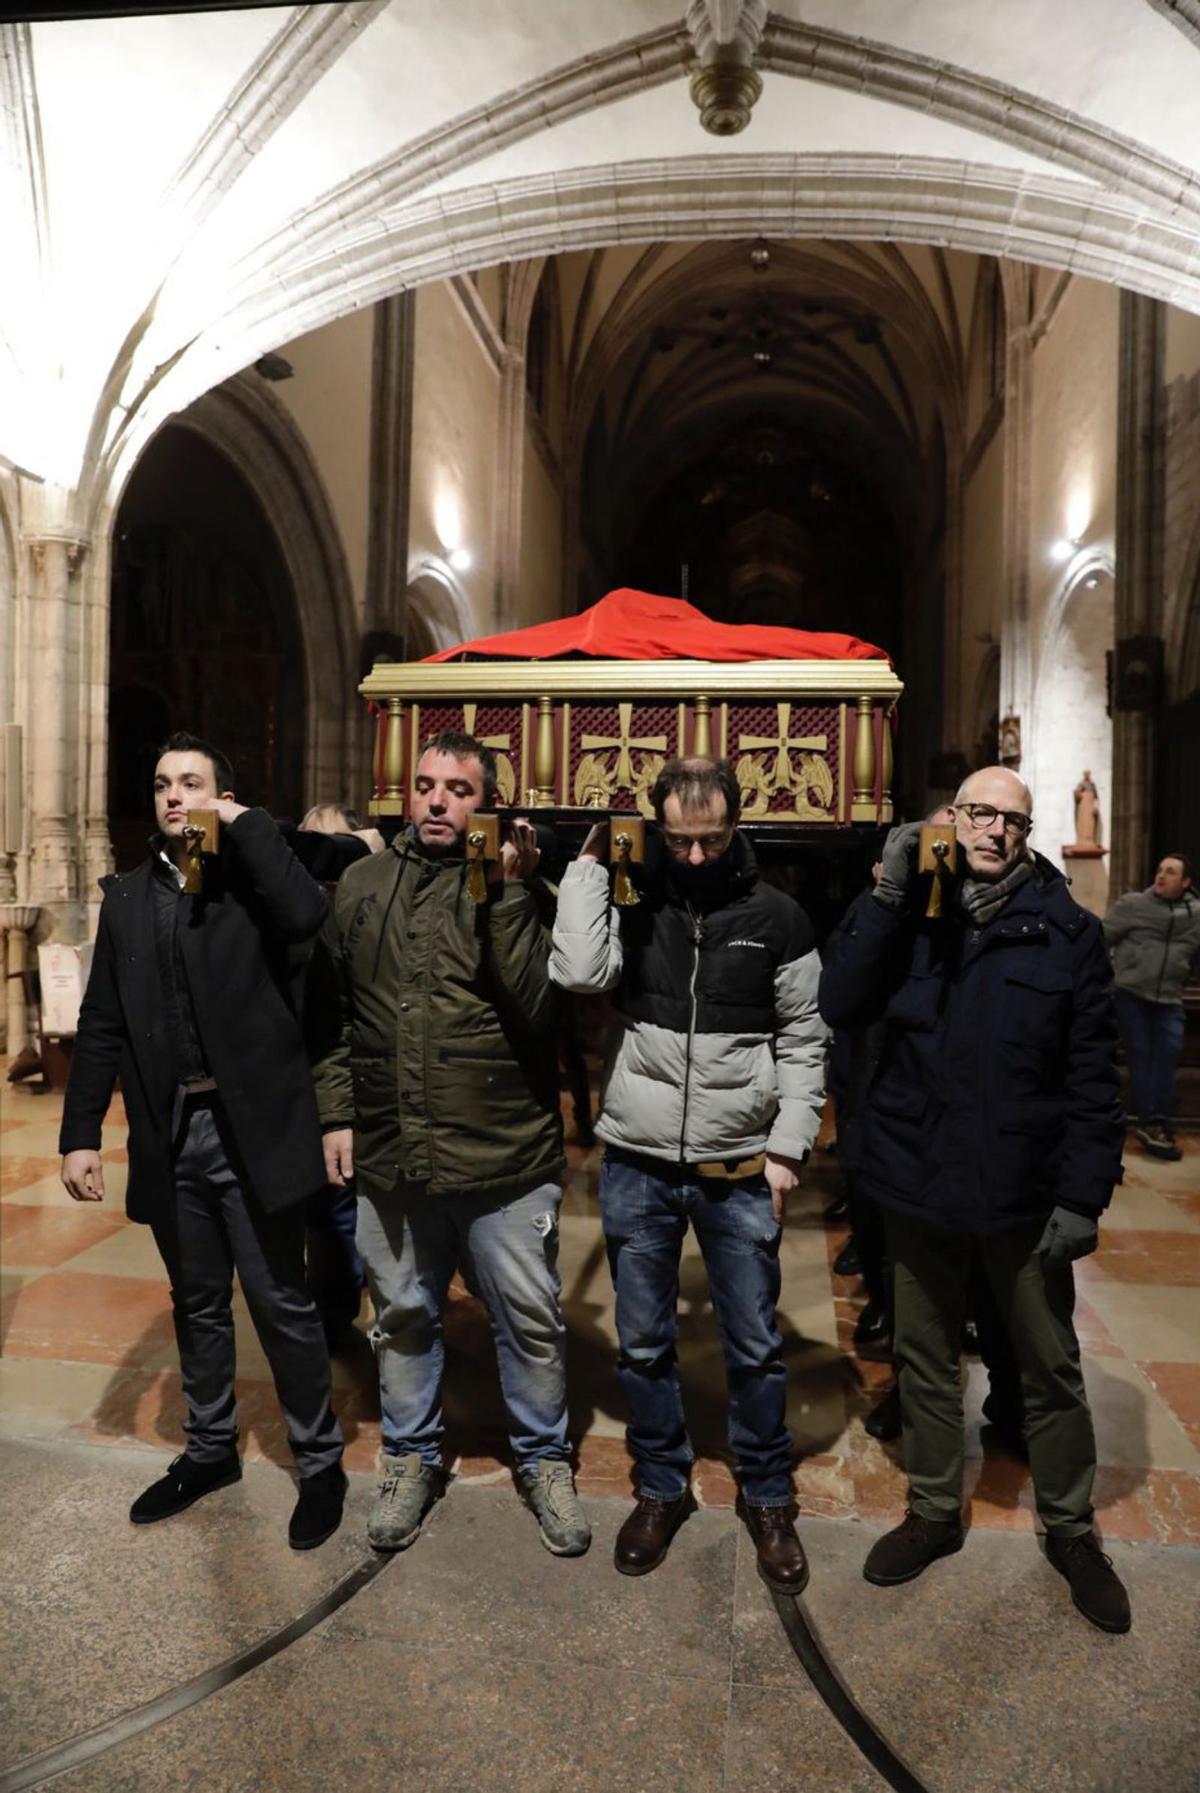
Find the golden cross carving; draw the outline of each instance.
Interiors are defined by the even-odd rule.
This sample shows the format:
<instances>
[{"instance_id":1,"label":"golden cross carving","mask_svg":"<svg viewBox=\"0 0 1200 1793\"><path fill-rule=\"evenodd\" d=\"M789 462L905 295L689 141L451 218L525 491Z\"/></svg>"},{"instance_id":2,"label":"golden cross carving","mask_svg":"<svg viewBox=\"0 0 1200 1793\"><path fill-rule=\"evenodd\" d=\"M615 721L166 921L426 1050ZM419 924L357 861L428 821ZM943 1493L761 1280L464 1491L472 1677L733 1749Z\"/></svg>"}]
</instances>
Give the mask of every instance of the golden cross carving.
<instances>
[{"instance_id":1,"label":"golden cross carving","mask_svg":"<svg viewBox=\"0 0 1200 1793\"><path fill-rule=\"evenodd\" d=\"M464 725L464 733L475 737L475 725L478 708L477 703L469 702L463 705ZM511 734L506 734L486 737L477 737L482 745L492 749L508 750L511 745Z\"/></svg>"},{"instance_id":2,"label":"golden cross carving","mask_svg":"<svg viewBox=\"0 0 1200 1793\"><path fill-rule=\"evenodd\" d=\"M667 751L667 737L663 735L635 739L631 735L633 702L618 703L619 735L615 738L584 734L581 738L581 748L590 751L618 748L618 755L615 774L617 786L632 789L634 779L630 749Z\"/></svg>"},{"instance_id":3,"label":"golden cross carving","mask_svg":"<svg viewBox=\"0 0 1200 1793\"><path fill-rule=\"evenodd\" d=\"M790 749L810 750L824 752L827 748L827 736L790 737L790 723L791 703L783 702L777 705L778 734L774 737L739 736L739 751L774 747L777 753L774 777L776 788L789 789L795 784L790 756Z\"/></svg>"}]
</instances>

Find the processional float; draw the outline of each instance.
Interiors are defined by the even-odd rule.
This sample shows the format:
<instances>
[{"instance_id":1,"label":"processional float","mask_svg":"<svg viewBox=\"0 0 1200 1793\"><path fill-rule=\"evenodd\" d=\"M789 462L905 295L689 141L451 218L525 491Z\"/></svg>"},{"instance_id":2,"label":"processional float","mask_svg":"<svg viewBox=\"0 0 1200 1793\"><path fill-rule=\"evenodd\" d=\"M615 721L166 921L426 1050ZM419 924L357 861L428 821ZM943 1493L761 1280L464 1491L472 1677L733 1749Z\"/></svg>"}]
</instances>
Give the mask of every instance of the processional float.
<instances>
[{"instance_id":1,"label":"processional float","mask_svg":"<svg viewBox=\"0 0 1200 1793\"><path fill-rule=\"evenodd\" d=\"M398 823L408 814L421 743L441 730L464 730L488 746L496 757L499 804L582 826L602 815L652 818L651 791L664 762L676 756L715 755L731 761L743 795L742 826L759 839L876 828L892 820L893 731L895 706L903 688L885 652L850 636L771 627L715 623L686 602L622 589L576 616L461 645L417 662L377 662L360 687L376 721L372 815Z\"/></svg>"}]
</instances>

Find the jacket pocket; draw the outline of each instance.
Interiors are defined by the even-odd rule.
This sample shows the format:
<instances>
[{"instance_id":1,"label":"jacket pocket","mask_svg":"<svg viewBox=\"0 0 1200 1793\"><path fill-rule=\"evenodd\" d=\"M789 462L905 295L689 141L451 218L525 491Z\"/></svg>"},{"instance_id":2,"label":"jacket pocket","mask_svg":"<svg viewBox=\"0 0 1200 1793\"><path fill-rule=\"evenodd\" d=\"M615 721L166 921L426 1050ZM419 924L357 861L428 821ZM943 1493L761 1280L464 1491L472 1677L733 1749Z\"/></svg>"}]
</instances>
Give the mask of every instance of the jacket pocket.
<instances>
[{"instance_id":1,"label":"jacket pocket","mask_svg":"<svg viewBox=\"0 0 1200 1793\"><path fill-rule=\"evenodd\" d=\"M1004 1010L998 1036L1008 1043L1043 1051L1056 1048L1063 1043L1071 1015L1073 984L1067 972L1051 967L1033 966L1004 973Z\"/></svg>"}]
</instances>

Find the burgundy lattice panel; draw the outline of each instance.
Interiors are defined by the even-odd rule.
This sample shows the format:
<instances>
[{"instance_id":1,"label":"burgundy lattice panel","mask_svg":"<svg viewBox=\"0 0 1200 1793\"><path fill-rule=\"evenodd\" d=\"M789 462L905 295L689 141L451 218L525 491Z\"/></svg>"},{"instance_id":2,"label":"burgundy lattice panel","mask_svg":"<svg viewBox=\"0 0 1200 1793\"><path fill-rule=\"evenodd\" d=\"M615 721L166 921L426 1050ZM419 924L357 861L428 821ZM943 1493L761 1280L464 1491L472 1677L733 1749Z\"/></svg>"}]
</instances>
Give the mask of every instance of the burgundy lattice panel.
<instances>
[{"instance_id":1,"label":"burgundy lattice panel","mask_svg":"<svg viewBox=\"0 0 1200 1793\"><path fill-rule=\"evenodd\" d=\"M730 703L728 715L727 755L736 769L741 761L753 759L758 769L742 782L747 815L781 816L816 812L836 818L842 796L838 789L840 747L838 706L791 704L786 730L787 752L791 783L778 783L779 757L782 742L780 704L760 703ZM802 755L811 755L809 778L801 790ZM813 745L824 736L823 746Z\"/></svg>"},{"instance_id":2,"label":"burgundy lattice panel","mask_svg":"<svg viewBox=\"0 0 1200 1793\"><path fill-rule=\"evenodd\" d=\"M621 710L617 703L572 703L570 713L568 803L586 802L587 760L599 765L613 778L621 765L623 738L627 744L629 766L636 780L650 759L658 761L672 757L678 750L678 706L668 702L644 702L631 704L627 736L622 729ZM606 802L617 808L634 808L636 803L635 791L626 777L621 779Z\"/></svg>"},{"instance_id":3,"label":"burgundy lattice panel","mask_svg":"<svg viewBox=\"0 0 1200 1793\"><path fill-rule=\"evenodd\" d=\"M420 705L419 732L422 743L443 730L469 733L490 747L496 756L502 801L512 801L519 795L522 707L520 701L480 702L434 701ZM415 764L410 770L410 779L415 770Z\"/></svg>"}]
</instances>

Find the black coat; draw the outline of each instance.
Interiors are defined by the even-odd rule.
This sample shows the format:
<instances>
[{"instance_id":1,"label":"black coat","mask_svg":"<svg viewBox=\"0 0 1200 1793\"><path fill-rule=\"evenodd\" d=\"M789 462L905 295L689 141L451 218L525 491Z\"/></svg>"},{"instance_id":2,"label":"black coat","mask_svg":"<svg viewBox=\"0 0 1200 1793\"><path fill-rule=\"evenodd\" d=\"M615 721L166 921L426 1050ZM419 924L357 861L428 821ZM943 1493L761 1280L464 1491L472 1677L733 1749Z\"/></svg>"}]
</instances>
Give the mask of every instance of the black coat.
<instances>
[{"instance_id":1,"label":"black coat","mask_svg":"<svg viewBox=\"0 0 1200 1793\"><path fill-rule=\"evenodd\" d=\"M223 830L220 857L207 871L204 893L180 896L179 948L205 1057L217 1083L243 1169L263 1206L272 1211L304 1199L326 1184L315 1096L294 999L298 950L318 932L328 908L324 894L288 848L266 811L252 808ZM173 1185L171 1125L176 1089L163 1011L155 942L153 858L131 873L104 880L105 893L65 1100L59 1150L100 1149L102 1124L119 1070L129 1129L128 1213L132 1220L149 1221Z\"/></svg>"},{"instance_id":2,"label":"black coat","mask_svg":"<svg viewBox=\"0 0 1200 1793\"><path fill-rule=\"evenodd\" d=\"M1102 1212L1120 1180L1124 1126L1114 1056L1117 1035L1111 969L1099 921L1075 904L1061 875L1039 857L1036 872L988 925L978 929L959 913L938 922L886 908L868 895L855 904L843 929L828 943L819 999L822 1015L834 1026L882 1023L863 1107L857 1169L866 1192L884 1205L973 1235L986 1235L1046 1215L1058 1203L1088 1215Z\"/></svg>"}]
</instances>

